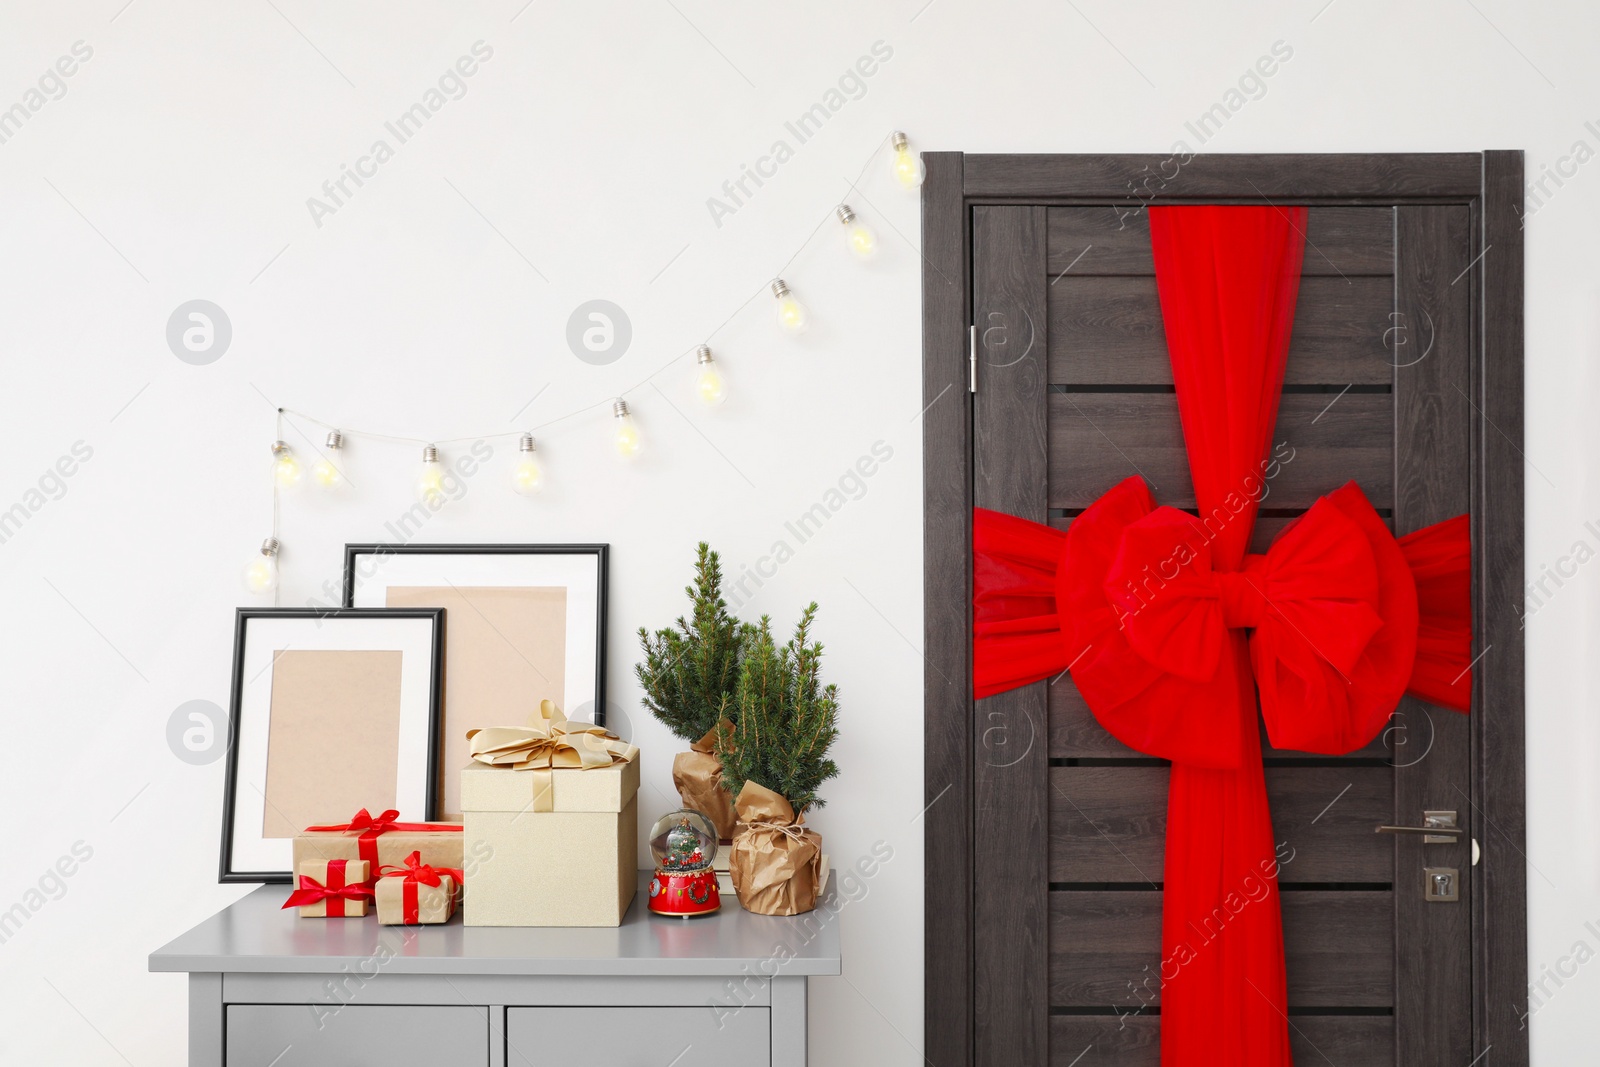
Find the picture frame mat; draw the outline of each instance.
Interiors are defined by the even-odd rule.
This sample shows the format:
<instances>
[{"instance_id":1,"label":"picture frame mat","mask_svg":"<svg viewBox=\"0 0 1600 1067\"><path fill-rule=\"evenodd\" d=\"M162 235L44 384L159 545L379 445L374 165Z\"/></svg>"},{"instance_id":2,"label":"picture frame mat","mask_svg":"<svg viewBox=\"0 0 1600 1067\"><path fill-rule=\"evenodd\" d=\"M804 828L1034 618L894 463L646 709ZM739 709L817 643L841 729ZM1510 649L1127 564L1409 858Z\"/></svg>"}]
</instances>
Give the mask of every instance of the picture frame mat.
<instances>
[{"instance_id":1,"label":"picture frame mat","mask_svg":"<svg viewBox=\"0 0 1600 1067\"><path fill-rule=\"evenodd\" d=\"M554 548L543 546L475 551L458 546L429 550L434 546L418 545L394 549L383 546L348 546L347 598L352 608L387 607L386 591L389 586L517 587L565 585L569 591L563 691L557 702L569 716L587 706L599 713L598 668L599 642L591 637L599 632L604 610L603 556L590 547ZM594 598L573 594L596 590Z\"/></svg>"}]
</instances>

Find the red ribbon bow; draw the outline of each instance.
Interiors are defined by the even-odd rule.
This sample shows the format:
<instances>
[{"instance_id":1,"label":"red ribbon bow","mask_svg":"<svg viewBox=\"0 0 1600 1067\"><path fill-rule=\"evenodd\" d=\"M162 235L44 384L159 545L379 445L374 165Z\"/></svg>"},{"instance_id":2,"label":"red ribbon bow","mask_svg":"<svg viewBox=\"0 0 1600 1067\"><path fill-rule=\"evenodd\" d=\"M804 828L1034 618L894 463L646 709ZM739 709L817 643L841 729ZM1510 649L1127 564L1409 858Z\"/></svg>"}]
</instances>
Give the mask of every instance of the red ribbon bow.
<instances>
[{"instance_id":1,"label":"red ribbon bow","mask_svg":"<svg viewBox=\"0 0 1600 1067\"><path fill-rule=\"evenodd\" d=\"M431 887L438 887L446 874L453 878L455 887L463 885L464 877L461 869L435 867L422 864L419 851L414 851L404 860L402 865L387 865L380 869L379 876L386 878L403 877L402 890L403 922L408 925L420 923L420 910L418 884L425 884Z\"/></svg>"},{"instance_id":2,"label":"red ribbon bow","mask_svg":"<svg viewBox=\"0 0 1600 1067\"><path fill-rule=\"evenodd\" d=\"M328 917L341 917L345 915L344 901L374 897L374 890L369 883L345 884L347 860L330 860L327 865L327 884L325 885L306 875L299 876L299 887L290 894L282 908L308 906L326 900Z\"/></svg>"},{"instance_id":3,"label":"red ribbon bow","mask_svg":"<svg viewBox=\"0 0 1600 1067\"><path fill-rule=\"evenodd\" d=\"M1238 570L1213 569L1211 545L1217 532L1199 518L1172 508L1155 506L1141 478L1121 482L1075 520L1066 536L1061 561L1062 636L1078 687L1108 732L1142 752L1205 767L1237 768L1243 755L1238 731L1220 728L1237 705L1237 674L1219 670L1229 646L1229 629L1250 629L1249 650L1263 718L1275 746L1336 755L1362 747L1377 734L1410 684L1417 659L1419 620L1417 588L1407 557L1406 544L1429 543L1437 534L1430 528L1397 542L1354 482L1322 498L1278 537L1265 555L1247 555ZM1465 710L1470 698L1470 676L1459 672L1454 685L1429 693L1435 701ZM1456 659L1469 648L1470 631L1460 630Z\"/></svg>"},{"instance_id":4,"label":"red ribbon bow","mask_svg":"<svg viewBox=\"0 0 1600 1067\"><path fill-rule=\"evenodd\" d=\"M360 858L368 861L373 869L377 870L379 866L377 839L380 835L390 832L462 832L463 826L459 823L398 822L398 810L389 809L374 817L363 807L347 824L314 825L306 828L306 832L342 832L359 834L358 843L358 853Z\"/></svg>"}]
</instances>

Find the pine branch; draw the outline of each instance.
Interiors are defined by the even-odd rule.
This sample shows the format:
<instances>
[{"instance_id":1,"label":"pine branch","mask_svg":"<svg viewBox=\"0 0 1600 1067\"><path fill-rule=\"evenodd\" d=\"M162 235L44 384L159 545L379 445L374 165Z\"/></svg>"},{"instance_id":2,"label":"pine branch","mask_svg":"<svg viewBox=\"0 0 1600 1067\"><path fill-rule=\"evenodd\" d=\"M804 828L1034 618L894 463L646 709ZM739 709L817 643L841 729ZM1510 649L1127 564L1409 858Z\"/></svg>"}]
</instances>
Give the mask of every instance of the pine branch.
<instances>
[{"instance_id":1,"label":"pine branch","mask_svg":"<svg viewBox=\"0 0 1600 1067\"><path fill-rule=\"evenodd\" d=\"M721 594L722 575L718 556L704 541L698 545L694 583L684 589L692 604L690 616L676 619L676 629L662 629L651 633L642 627L638 632L644 659L635 666L644 705L676 735L691 742L697 741L724 720L738 716L738 703L733 692L738 680L738 663L742 643L740 622L729 613Z\"/></svg>"},{"instance_id":2,"label":"pine branch","mask_svg":"<svg viewBox=\"0 0 1600 1067\"><path fill-rule=\"evenodd\" d=\"M718 755L724 766L724 782L734 794L750 779L785 796L797 812L824 806L817 789L839 773L836 763L826 755L837 737L837 686L820 683L821 644L808 639L818 606L813 603L804 611L791 640L779 647L772 636L769 618L763 617L759 626L746 626L738 689L739 714L734 736L718 740Z\"/></svg>"}]
</instances>

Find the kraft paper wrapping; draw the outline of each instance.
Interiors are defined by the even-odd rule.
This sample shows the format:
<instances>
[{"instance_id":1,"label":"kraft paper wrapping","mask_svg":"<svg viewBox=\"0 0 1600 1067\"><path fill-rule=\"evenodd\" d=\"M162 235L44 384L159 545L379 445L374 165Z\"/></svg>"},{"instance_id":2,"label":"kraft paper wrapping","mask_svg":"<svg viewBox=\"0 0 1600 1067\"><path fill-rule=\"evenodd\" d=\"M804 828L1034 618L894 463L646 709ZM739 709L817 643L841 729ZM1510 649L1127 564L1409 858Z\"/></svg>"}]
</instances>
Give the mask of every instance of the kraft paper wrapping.
<instances>
[{"instance_id":1,"label":"kraft paper wrapping","mask_svg":"<svg viewBox=\"0 0 1600 1067\"><path fill-rule=\"evenodd\" d=\"M464 856L462 832L436 832L432 833L392 831L375 838L379 867L401 865L412 852L420 852L422 863L438 868L462 869ZM361 858L357 835L352 833L303 831L293 839L293 863L297 871L302 863L343 858L354 862Z\"/></svg>"},{"instance_id":2,"label":"kraft paper wrapping","mask_svg":"<svg viewBox=\"0 0 1600 1067\"><path fill-rule=\"evenodd\" d=\"M328 860L310 860L303 863L297 862L294 867L295 878L309 877L319 886L329 886ZM368 862L351 858L346 864L342 880L344 886L353 886L368 882L371 875ZM299 916L305 918L328 918L328 901L322 900L299 906ZM343 903L343 917L362 917L367 914L368 899L344 898Z\"/></svg>"},{"instance_id":3,"label":"kraft paper wrapping","mask_svg":"<svg viewBox=\"0 0 1600 1067\"><path fill-rule=\"evenodd\" d=\"M454 914L457 885L452 875L441 875L439 886L431 886L421 882L413 882L417 892L418 924L447 923ZM398 876L386 876L378 879L375 888L376 913L379 923L385 925L405 925L404 902L406 878Z\"/></svg>"},{"instance_id":4,"label":"kraft paper wrapping","mask_svg":"<svg viewBox=\"0 0 1600 1067\"><path fill-rule=\"evenodd\" d=\"M732 725L725 720L690 747L691 751L675 755L672 771L675 786L685 807L706 814L715 825L720 840L727 841L734 836L737 820L732 797L722 781L723 766L715 754L715 741L719 732L731 731Z\"/></svg>"},{"instance_id":5,"label":"kraft paper wrapping","mask_svg":"<svg viewBox=\"0 0 1600 1067\"><path fill-rule=\"evenodd\" d=\"M823 863L820 834L803 826L803 815L797 817L788 801L774 791L748 780L737 797L736 809L741 828L731 847L730 872L740 904L748 911L768 915L795 915L813 910L823 884Z\"/></svg>"}]
</instances>

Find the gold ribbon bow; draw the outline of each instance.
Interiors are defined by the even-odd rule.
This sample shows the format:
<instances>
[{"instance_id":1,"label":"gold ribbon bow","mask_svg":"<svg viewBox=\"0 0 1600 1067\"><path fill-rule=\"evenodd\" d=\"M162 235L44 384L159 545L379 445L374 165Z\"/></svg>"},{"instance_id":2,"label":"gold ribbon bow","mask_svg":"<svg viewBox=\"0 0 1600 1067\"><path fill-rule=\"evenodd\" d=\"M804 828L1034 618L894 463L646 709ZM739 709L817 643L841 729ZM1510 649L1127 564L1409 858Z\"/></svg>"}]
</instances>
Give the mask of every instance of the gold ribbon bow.
<instances>
[{"instance_id":1,"label":"gold ribbon bow","mask_svg":"<svg viewBox=\"0 0 1600 1067\"><path fill-rule=\"evenodd\" d=\"M492 766L509 766L512 770L532 772L533 812L553 812L553 769L593 770L631 761L639 754L637 748L598 726L584 723L571 724L552 700L544 699L526 727L498 727L468 731L469 752L473 759Z\"/></svg>"}]
</instances>

